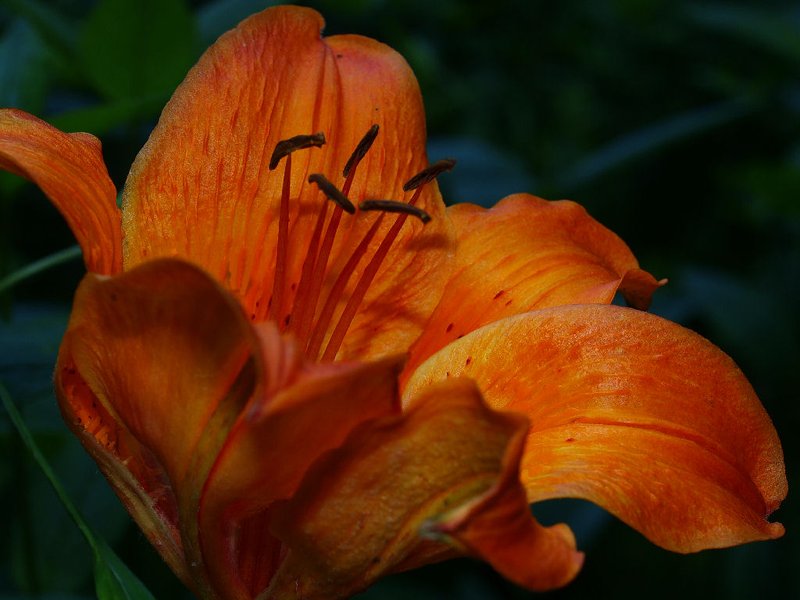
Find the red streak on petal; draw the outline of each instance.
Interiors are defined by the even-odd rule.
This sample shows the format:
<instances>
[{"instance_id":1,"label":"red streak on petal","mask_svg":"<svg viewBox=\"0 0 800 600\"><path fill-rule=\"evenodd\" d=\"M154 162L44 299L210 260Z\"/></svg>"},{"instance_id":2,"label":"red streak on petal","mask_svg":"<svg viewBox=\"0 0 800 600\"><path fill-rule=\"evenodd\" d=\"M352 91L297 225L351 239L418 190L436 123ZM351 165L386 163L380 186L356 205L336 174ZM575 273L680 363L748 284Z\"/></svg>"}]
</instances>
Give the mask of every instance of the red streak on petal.
<instances>
[{"instance_id":1,"label":"red streak on petal","mask_svg":"<svg viewBox=\"0 0 800 600\"><path fill-rule=\"evenodd\" d=\"M327 346L322 356L322 361L330 361L334 359L355 316L357 311L378 271L407 218L408 214L404 213L398 215L394 223L365 269L352 294L331 336ZM408 204L415 206L423 187L418 187ZM380 221L380 217L376 222Z\"/></svg>"}]
</instances>

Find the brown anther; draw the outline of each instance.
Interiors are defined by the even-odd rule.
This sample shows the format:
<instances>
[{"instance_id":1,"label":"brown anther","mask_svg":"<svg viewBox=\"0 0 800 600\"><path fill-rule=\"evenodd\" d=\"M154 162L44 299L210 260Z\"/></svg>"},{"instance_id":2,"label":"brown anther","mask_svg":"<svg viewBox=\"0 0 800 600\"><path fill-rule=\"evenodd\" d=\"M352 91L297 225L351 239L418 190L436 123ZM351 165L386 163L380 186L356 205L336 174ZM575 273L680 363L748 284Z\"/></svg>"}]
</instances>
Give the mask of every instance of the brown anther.
<instances>
[{"instance_id":1,"label":"brown anther","mask_svg":"<svg viewBox=\"0 0 800 600\"><path fill-rule=\"evenodd\" d=\"M326 197L334 202L346 212L350 214L355 214L355 207L351 201L333 184L323 175L315 172L308 177L308 182L316 184Z\"/></svg>"},{"instance_id":2,"label":"brown anther","mask_svg":"<svg viewBox=\"0 0 800 600\"><path fill-rule=\"evenodd\" d=\"M405 213L419 218L423 223L427 223L431 221L431 217L427 212L422 209L407 203L399 202L391 200L367 200L359 203L359 208L364 211L370 211L374 210L395 213Z\"/></svg>"},{"instance_id":3,"label":"brown anther","mask_svg":"<svg viewBox=\"0 0 800 600\"><path fill-rule=\"evenodd\" d=\"M298 135L288 139L279 141L276 145L269 163L269 170L274 170L278 165L281 159L293 152L297 150L313 147L319 147L325 144L326 140L323 132L318 132L310 135Z\"/></svg>"},{"instance_id":4,"label":"brown anther","mask_svg":"<svg viewBox=\"0 0 800 600\"><path fill-rule=\"evenodd\" d=\"M378 134L379 130L379 126L374 123L360 141L349 158L343 170L343 176L348 177L353 167L361 161L370 149Z\"/></svg>"},{"instance_id":5,"label":"brown anther","mask_svg":"<svg viewBox=\"0 0 800 600\"><path fill-rule=\"evenodd\" d=\"M402 189L407 192L415 189L432 181L437 177L444 172L452 170L456 163L454 159L443 159L435 162L425 169L421 171L406 182Z\"/></svg>"}]
</instances>

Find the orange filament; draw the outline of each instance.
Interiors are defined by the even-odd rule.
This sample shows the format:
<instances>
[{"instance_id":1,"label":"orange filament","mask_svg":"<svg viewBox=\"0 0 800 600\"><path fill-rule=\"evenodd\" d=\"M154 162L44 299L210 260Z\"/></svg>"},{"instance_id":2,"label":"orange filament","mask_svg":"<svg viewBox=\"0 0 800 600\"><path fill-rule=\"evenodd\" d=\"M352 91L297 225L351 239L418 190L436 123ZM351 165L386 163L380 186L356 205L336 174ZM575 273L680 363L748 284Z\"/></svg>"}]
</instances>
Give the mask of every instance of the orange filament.
<instances>
[{"instance_id":1,"label":"orange filament","mask_svg":"<svg viewBox=\"0 0 800 600\"><path fill-rule=\"evenodd\" d=\"M343 172L345 179L341 192L321 174L311 174L307 183L314 183L335 205L329 219L328 203L324 202L318 213L305 255L294 301L287 314L284 309L288 270L290 184L291 180L291 151L324 144L324 135L298 136L278 143L270 163L270 169L274 169L282 158L286 157L282 192L279 211L278 236L272 298L269 307L269 319L275 323L280 331L292 330L309 359L327 361L334 360L355 317L369 289L408 217L412 214L426 224L432 218L423 210L415 206L425 185L441 173L452 168L454 161L447 160L434 163L407 181L402 189L415 192L407 203L385 200L365 200L358 205L361 211L376 211L380 213L351 254L338 274L319 311L322 289L328 274L328 263L343 213L354 214L355 207L348 197L359 164L370 148L378 133L378 126L374 125L360 141L347 163ZM341 303L348 284L389 212L398 214L356 283L328 339L325 348L321 351L337 308Z\"/></svg>"},{"instance_id":2,"label":"orange filament","mask_svg":"<svg viewBox=\"0 0 800 600\"><path fill-rule=\"evenodd\" d=\"M289 214L289 206L291 171L291 154L287 154L286 158L279 214L278 237L272 299L269 308L270 320L278 322L282 315L283 294L286 280Z\"/></svg>"},{"instance_id":3,"label":"orange filament","mask_svg":"<svg viewBox=\"0 0 800 600\"><path fill-rule=\"evenodd\" d=\"M348 199L347 203L337 202L323 240L323 244L316 256L311 283L311 288L299 308L300 312L299 323L297 331L300 340L308 339L313 319L319 302L319 298L324 280L330 254L342 215L348 203L353 206ZM340 195L346 199L352 185L359 164L373 143L378 133L378 125L373 125L359 143L347 162L343 172L345 182ZM316 242L312 238L312 244Z\"/></svg>"},{"instance_id":4,"label":"orange filament","mask_svg":"<svg viewBox=\"0 0 800 600\"><path fill-rule=\"evenodd\" d=\"M319 244L328 210L328 203L324 203L318 215L302 267L301 276L294 304L295 308L290 325L297 333L299 339L304 339L314 314L309 315L309 300L315 268L318 258Z\"/></svg>"},{"instance_id":5,"label":"orange filament","mask_svg":"<svg viewBox=\"0 0 800 600\"><path fill-rule=\"evenodd\" d=\"M407 218L409 213L404 213L399 214L386 236L383 240L362 274L331 336L322 358L323 362L333 360L340 347L346 333L352 323L356 313L378 271ZM419 187L415 192L408 204L413 207L418 199L423 187ZM381 219L382 215L376 220L377 224Z\"/></svg>"},{"instance_id":6,"label":"orange filament","mask_svg":"<svg viewBox=\"0 0 800 600\"><path fill-rule=\"evenodd\" d=\"M365 254L369 244L377 232L382 222L384 216L382 212L378 217L354 251L338 276L328 296L306 350L306 355L313 359L318 356L324 337L338 302L351 276L360 260Z\"/></svg>"}]
</instances>

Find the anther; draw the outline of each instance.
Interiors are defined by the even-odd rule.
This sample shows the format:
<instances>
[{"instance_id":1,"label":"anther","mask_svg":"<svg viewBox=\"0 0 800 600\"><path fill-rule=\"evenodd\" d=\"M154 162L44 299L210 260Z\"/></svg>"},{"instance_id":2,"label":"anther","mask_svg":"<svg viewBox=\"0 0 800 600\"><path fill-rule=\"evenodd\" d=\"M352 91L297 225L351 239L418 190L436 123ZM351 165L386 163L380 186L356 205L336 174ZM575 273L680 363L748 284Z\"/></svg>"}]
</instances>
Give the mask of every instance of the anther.
<instances>
[{"instance_id":1,"label":"anther","mask_svg":"<svg viewBox=\"0 0 800 600\"><path fill-rule=\"evenodd\" d=\"M414 216L420 219L423 223L427 223L431 221L431 216L424 210L418 207L406 203L389 200L366 200L359 204L360 210L367 211L378 211L394 213L402 213Z\"/></svg>"},{"instance_id":2,"label":"anther","mask_svg":"<svg viewBox=\"0 0 800 600\"><path fill-rule=\"evenodd\" d=\"M269 170L274 170L278 165L281 159L293 152L297 150L313 147L319 147L325 144L326 140L323 132L318 132L310 135L298 135L288 139L279 141L276 145L269 163Z\"/></svg>"},{"instance_id":3,"label":"anther","mask_svg":"<svg viewBox=\"0 0 800 600\"><path fill-rule=\"evenodd\" d=\"M348 160L343 170L343 177L348 177L353 167L361 161L370 149L378 134L379 130L379 125L373 124L358 144Z\"/></svg>"},{"instance_id":4,"label":"anther","mask_svg":"<svg viewBox=\"0 0 800 600\"><path fill-rule=\"evenodd\" d=\"M443 159L435 162L415 175L404 184L403 190L407 192L418 188L432 181L442 173L452 170L456 163L454 159Z\"/></svg>"},{"instance_id":5,"label":"anther","mask_svg":"<svg viewBox=\"0 0 800 600\"><path fill-rule=\"evenodd\" d=\"M355 214L355 207L351 201L333 184L323 175L315 172L308 177L308 182L316 184L326 197L334 202L346 212L350 214Z\"/></svg>"}]
</instances>

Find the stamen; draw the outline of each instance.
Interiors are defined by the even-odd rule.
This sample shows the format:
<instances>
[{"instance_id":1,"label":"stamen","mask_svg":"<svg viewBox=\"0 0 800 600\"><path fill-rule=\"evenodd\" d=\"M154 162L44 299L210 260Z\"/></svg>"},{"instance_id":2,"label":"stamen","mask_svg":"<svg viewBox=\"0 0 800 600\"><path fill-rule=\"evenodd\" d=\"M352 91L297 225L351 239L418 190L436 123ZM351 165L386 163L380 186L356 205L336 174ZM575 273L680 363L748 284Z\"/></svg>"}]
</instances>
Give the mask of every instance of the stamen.
<instances>
[{"instance_id":1,"label":"stamen","mask_svg":"<svg viewBox=\"0 0 800 600\"><path fill-rule=\"evenodd\" d=\"M279 141L276 145L269 163L269 170L274 170L278 165L282 158L289 155L294 151L311 147L319 147L325 144L325 137L323 132L318 132L310 135L298 135L288 139Z\"/></svg>"},{"instance_id":2,"label":"stamen","mask_svg":"<svg viewBox=\"0 0 800 600\"><path fill-rule=\"evenodd\" d=\"M402 209L370 261L365 268L332 333L321 359L323 361L332 361L335 357L354 318L358 309L384 260L397 237L409 214L414 214L413 209L421 194L424 185L431 182L440 174L453 168L455 161L450 159L438 161L411 178L404 187L405 191L416 190L407 204L412 210ZM383 211L372 228L375 228L380 223L385 213ZM320 335L320 321L314 335ZM326 330L329 323L325 323L321 330ZM312 357L316 357L316 353L307 355ZM394 208L394 202L390 205Z\"/></svg>"},{"instance_id":3,"label":"stamen","mask_svg":"<svg viewBox=\"0 0 800 600\"><path fill-rule=\"evenodd\" d=\"M327 213L328 205L324 204L320 210L305 258L295 300L294 320L299 339L305 339L311 324L316 308L321 282L317 282L314 276L317 270L320 250L319 243L322 235L322 231ZM355 214L355 205L322 174L311 174L308 179L308 183L315 183L325 195L337 205L337 208L330 222L335 222L337 227L343 210L351 214ZM328 244L323 243L323 250L328 249L324 254L324 264L319 278L321 281L327 262L327 254L330 249ZM309 306L309 302L313 302L313 306Z\"/></svg>"},{"instance_id":4,"label":"stamen","mask_svg":"<svg viewBox=\"0 0 800 600\"><path fill-rule=\"evenodd\" d=\"M377 124L373 124L358 144L348 160L343 170L343 175L346 179L349 176L350 172L365 156L371 147L377 136L379 131L379 127Z\"/></svg>"},{"instance_id":5,"label":"stamen","mask_svg":"<svg viewBox=\"0 0 800 600\"><path fill-rule=\"evenodd\" d=\"M414 190L432 181L442 173L452 170L456 163L454 159L443 159L435 162L425 169L421 171L406 182L403 187L404 192Z\"/></svg>"},{"instance_id":6,"label":"stamen","mask_svg":"<svg viewBox=\"0 0 800 600\"><path fill-rule=\"evenodd\" d=\"M420 208L410 204L389 200L368 200L360 203L359 208L364 211L378 211L394 213L402 213L414 216L418 218L425 224L431 221L431 217L427 212Z\"/></svg>"},{"instance_id":7,"label":"stamen","mask_svg":"<svg viewBox=\"0 0 800 600\"><path fill-rule=\"evenodd\" d=\"M355 214L355 207L349 199L325 177L321 174L316 173L310 175L308 179L308 183L315 183L326 196L349 214Z\"/></svg>"},{"instance_id":8,"label":"stamen","mask_svg":"<svg viewBox=\"0 0 800 600\"><path fill-rule=\"evenodd\" d=\"M282 315L283 296L287 266L288 226L289 222L289 206L291 171L291 154L287 152L285 165L281 199L279 213L278 236L272 298L269 309L271 320L278 323Z\"/></svg>"},{"instance_id":9,"label":"stamen","mask_svg":"<svg viewBox=\"0 0 800 600\"><path fill-rule=\"evenodd\" d=\"M316 255L308 292L303 294L302 304L297 305L299 317L298 328L298 339L306 340L311 331L312 323L318 305L330 254L344 208L337 203L327 227L320 247ZM361 140L347 162L344 175L346 179L341 192L343 197L347 197L353 183L358 165L371 147L379 131L377 123L371 127ZM320 352L321 338L314 353ZM324 319L321 314L320 320ZM331 319L329 315L327 322Z\"/></svg>"},{"instance_id":10,"label":"stamen","mask_svg":"<svg viewBox=\"0 0 800 600\"><path fill-rule=\"evenodd\" d=\"M287 267L289 212L289 206L291 175L291 153L297 150L322 146L326 141L323 131L308 135L299 135L277 142L269 163L269 170L274 170L285 156L286 158L281 198L279 211L278 236L272 296L269 307L269 318L277 324L282 316L283 300Z\"/></svg>"},{"instance_id":11,"label":"stamen","mask_svg":"<svg viewBox=\"0 0 800 600\"><path fill-rule=\"evenodd\" d=\"M316 222L303 264L300 281L298 286L294 304L293 318L290 324L291 328L299 332L298 338L303 340L310 325L310 321L313 315L308 316L307 304L312 286L313 276L318 258L319 245L328 209L330 203L324 202L317 216ZM341 209L337 206L336 210L341 214Z\"/></svg>"}]
</instances>

